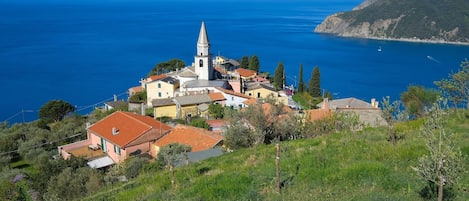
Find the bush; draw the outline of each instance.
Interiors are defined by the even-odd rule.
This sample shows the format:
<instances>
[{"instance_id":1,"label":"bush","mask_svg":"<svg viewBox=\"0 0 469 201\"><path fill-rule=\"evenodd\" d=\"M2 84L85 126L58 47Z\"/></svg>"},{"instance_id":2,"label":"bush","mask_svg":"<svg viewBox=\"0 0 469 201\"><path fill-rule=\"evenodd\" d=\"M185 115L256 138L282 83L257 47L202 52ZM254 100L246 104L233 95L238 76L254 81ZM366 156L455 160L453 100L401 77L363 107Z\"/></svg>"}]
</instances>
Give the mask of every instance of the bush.
<instances>
[{"instance_id":1,"label":"bush","mask_svg":"<svg viewBox=\"0 0 469 201\"><path fill-rule=\"evenodd\" d=\"M148 165L148 159L140 157L131 157L126 160L124 166L124 175L129 179L137 177L142 169L147 163Z\"/></svg>"}]
</instances>

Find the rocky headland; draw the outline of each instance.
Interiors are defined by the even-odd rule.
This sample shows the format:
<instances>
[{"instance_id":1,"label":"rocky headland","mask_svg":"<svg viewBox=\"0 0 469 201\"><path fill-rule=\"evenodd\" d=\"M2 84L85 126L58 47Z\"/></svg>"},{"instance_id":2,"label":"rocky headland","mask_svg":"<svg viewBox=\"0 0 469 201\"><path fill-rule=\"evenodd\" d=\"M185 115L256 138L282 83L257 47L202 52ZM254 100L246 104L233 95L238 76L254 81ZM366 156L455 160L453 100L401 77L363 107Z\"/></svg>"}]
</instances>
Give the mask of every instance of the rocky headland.
<instances>
[{"instance_id":1,"label":"rocky headland","mask_svg":"<svg viewBox=\"0 0 469 201\"><path fill-rule=\"evenodd\" d=\"M454 0L440 1L428 0L424 1L414 0L366 0L351 11L336 13L327 17L323 22L316 27L314 31L318 33L325 33L345 37L350 37L365 38L387 40L399 40L413 42L440 43L462 44L469 45L469 15L466 10L469 10L469 2L462 0Z\"/></svg>"}]
</instances>

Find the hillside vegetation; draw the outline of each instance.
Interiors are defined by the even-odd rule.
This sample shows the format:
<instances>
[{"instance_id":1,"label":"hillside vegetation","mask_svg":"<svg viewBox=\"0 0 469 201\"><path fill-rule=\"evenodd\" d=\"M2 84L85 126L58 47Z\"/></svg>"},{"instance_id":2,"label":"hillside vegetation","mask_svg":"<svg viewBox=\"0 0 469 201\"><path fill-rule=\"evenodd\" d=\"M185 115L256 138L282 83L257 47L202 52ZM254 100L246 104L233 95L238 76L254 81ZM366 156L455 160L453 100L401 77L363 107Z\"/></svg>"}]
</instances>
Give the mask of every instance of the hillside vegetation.
<instances>
[{"instance_id":1,"label":"hillside vegetation","mask_svg":"<svg viewBox=\"0 0 469 201\"><path fill-rule=\"evenodd\" d=\"M366 7L347 12L340 13L329 17L315 31L320 32L333 33L346 36L369 37L391 38L398 39L413 39L456 42L469 42L469 1L463 0L377 0ZM340 23L336 20L340 19Z\"/></svg>"},{"instance_id":2,"label":"hillside vegetation","mask_svg":"<svg viewBox=\"0 0 469 201\"><path fill-rule=\"evenodd\" d=\"M425 185L419 177L411 167L418 165L418 158L427 152L426 146L418 132L424 123L421 119L397 125L400 139L395 147L388 140L387 129L383 128L366 129L356 133L337 133L310 139L287 141L281 143L280 170L282 188L279 194L276 189L275 155L276 151L275 145L261 145L255 148L240 149L234 152L176 169L176 185L171 187L169 170L159 170L148 165L136 179L109 187L85 200L422 200L419 194ZM454 138L464 157L464 167L469 167L469 117L467 113L457 118L453 116L449 121L448 128L455 132ZM462 177L454 192L453 200L469 200L469 174L461 173Z\"/></svg>"}]
</instances>

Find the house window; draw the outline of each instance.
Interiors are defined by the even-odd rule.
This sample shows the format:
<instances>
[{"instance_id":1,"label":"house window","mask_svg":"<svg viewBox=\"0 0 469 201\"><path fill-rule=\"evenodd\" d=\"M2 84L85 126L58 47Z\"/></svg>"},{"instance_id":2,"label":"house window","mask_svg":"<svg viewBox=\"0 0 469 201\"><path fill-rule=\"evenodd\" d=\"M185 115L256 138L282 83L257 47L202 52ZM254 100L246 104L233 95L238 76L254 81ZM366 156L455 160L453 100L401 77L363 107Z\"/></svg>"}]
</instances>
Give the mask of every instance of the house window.
<instances>
[{"instance_id":1,"label":"house window","mask_svg":"<svg viewBox=\"0 0 469 201\"><path fill-rule=\"evenodd\" d=\"M162 96L161 92L158 92L158 97L162 97Z\"/></svg>"},{"instance_id":2,"label":"house window","mask_svg":"<svg viewBox=\"0 0 469 201\"><path fill-rule=\"evenodd\" d=\"M103 138L101 138L101 150L103 150L103 152L107 152L107 143L105 139Z\"/></svg>"},{"instance_id":3,"label":"house window","mask_svg":"<svg viewBox=\"0 0 469 201\"><path fill-rule=\"evenodd\" d=\"M158 83L158 88L161 88L161 83Z\"/></svg>"},{"instance_id":4,"label":"house window","mask_svg":"<svg viewBox=\"0 0 469 201\"><path fill-rule=\"evenodd\" d=\"M259 91L257 94L257 98L260 98L261 97L261 93Z\"/></svg>"},{"instance_id":5,"label":"house window","mask_svg":"<svg viewBox=\"0 0 469 201\"><path fill-rule=\"evenodd\" d=\"M232 101L234 101L234 97L231 97Z\"/></svg>"},{"instance_id":6,"label":"house window","mask_svg":"<svg viewBox=\"0 0 469 201\"><path fill-rule=\"evenodd\" d=\"M199 61L199 67L203 67L203 60L201 58Z\"/></svg>"},{"instance_id":7,"label":"house window","mask_svg":"<svg viewBox=\"0 0 469 201\"><path fill-rule=\"evenodd\" d=\"M247 95L252 96L252 94L250 93Z\"/></svg>"},{"instance_id":8,"label":"house window","mask_svg":"<svg viewBox=\"0 0 469 201\"><path fill-rule=\"evenodd\" d=\"M114 145L114 151L117 155L121 155L121 151L119 147L116 145Z\"/></svg>"}]
</instances>

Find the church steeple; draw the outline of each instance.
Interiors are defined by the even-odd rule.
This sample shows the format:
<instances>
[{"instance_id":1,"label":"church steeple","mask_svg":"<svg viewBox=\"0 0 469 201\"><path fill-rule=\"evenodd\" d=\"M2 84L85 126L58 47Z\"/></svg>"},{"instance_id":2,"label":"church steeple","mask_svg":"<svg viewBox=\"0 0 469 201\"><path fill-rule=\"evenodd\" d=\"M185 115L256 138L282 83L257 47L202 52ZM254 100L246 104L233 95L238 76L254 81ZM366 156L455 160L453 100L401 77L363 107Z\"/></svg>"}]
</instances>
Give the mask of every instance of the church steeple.
<instances>
[{"instance_id":1,"label":"church steeple","mask_svg":"<svg viewBox=\"0 0 469 201\"><path fill-rule=\"evenodd\" d=\"M197 44L201 46L203 45L204 46L210 46L210 44L206 30L205 24L203 20L201 26L199 34L199 36Z\"/></svg>"},{"instance_id":2,"label":"church steeple","mask_svg":"<svg viewBox=\"0 0 469 201\"><path fill-rule=\"evenodd\" d=\"M195 70L196 74L199 76L198 79L203 80L210 80L214 79L214 71L212 63L212 56L210 53L210 44L207 33L204 20L202 22L197 43L197 53L195 56L195 62L194 60Z\"/></svg>"}]
</instances>

